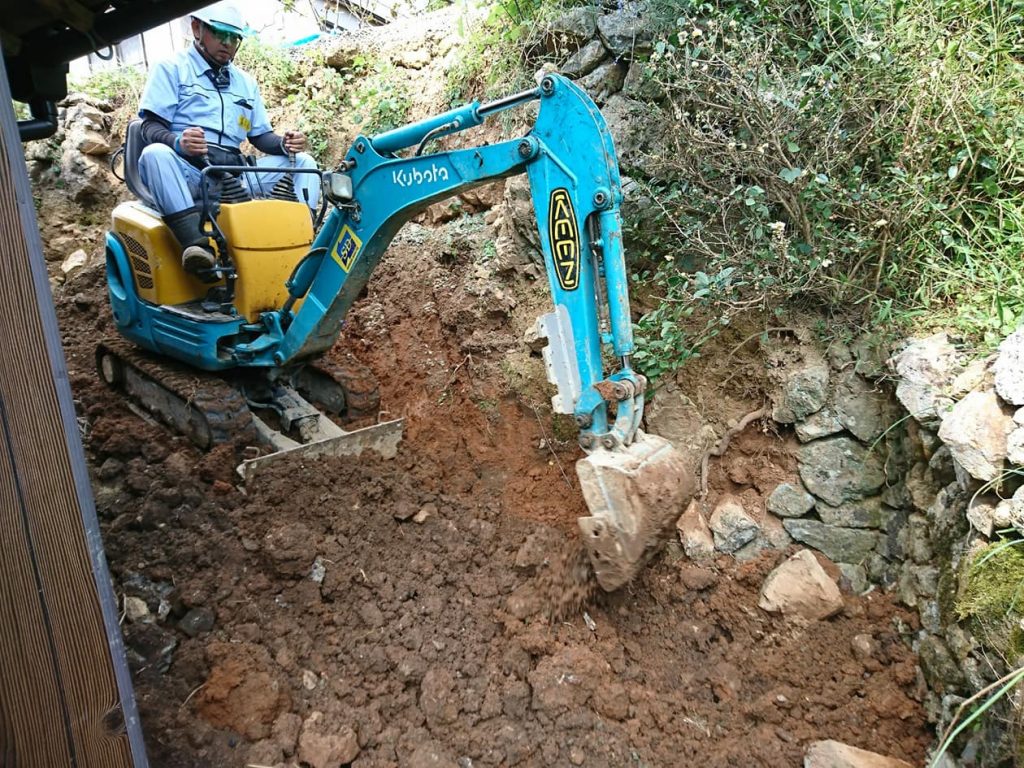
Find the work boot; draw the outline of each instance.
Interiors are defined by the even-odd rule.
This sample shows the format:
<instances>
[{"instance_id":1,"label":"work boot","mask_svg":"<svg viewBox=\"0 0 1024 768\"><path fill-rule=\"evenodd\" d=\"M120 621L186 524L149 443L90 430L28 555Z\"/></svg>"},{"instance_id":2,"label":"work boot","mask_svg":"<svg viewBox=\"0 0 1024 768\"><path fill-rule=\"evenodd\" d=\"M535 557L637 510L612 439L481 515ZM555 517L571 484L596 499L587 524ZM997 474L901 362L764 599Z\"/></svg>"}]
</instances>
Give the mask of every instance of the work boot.
<instances>
[{"instance_id":1,"label":"work boot","mask_svg":"<svg viewBox=\"0 0 1024 768\"><path fill-rule=\"evenodd\" d=\"M165 222L183 249L182 258L182 265L185 271L208 283L216 282L219 278L212 270L216 265L216 258L209 246L209 237L200 230L201 216L198 206L194 206L185 210L163 216Z\"/></svg>"}]
</instances>

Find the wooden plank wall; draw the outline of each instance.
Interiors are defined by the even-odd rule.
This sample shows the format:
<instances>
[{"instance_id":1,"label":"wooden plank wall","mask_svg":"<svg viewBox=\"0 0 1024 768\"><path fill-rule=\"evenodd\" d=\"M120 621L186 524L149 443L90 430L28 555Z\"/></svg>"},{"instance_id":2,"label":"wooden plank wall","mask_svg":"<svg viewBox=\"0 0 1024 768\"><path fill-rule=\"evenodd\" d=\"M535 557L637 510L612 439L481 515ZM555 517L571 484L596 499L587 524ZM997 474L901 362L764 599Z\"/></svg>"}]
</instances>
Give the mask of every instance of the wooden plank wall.
<instances>
[{"instance_id":1,"label":"wooden plank wall","mask_svg":"<svg viewBox=\"0 0 1024 768\"><path fill-rule=\"evenodd\" d=\"M0 729L0 768L122 768L145 768L147 762L120 633L116 605L103 552L37 227L34 208L5 71L0 63L0 311Z\"/></svg>"}]
</instances>

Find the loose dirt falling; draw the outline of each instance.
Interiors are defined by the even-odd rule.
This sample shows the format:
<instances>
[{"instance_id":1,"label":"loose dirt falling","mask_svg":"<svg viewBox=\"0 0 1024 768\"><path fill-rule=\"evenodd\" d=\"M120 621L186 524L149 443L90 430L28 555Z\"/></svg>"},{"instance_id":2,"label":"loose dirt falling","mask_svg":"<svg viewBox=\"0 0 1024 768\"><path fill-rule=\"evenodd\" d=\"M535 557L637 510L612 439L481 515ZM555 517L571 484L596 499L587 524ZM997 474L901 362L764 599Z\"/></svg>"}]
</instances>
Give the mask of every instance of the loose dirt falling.
<instances>
[{"instance_id":1,"label":"loose dirt falling","mask_svg":"<svg viewBox=\"0 0 1024 768\"><path fill-rule=\"evenodd\" d=\"M396 459L327 459L274 467L251 488L237 488L232 450L202 454L161 427L140 422L92 375L92 343L110 328L99 270L80 276L57 300L76 397L89 426L87 442L111 570L119 593L143 596L161 620L125 624L152 765L174 766L318 765L393 766L453 765L720 766L798 766L810 741L832 738L920 764L931 737L919 701L916 661L905 642L917 620L880 593L846 597L846 609L832 620L806 625L788 623L757 608L760 584L785 553L770 553L742 565L725 558L697 566L671 546L627 588L611 595L595 591L574 523L584 511L571 467L577 455L509 384L505 353L518 347L516 306L531 303L532 289L524 287L513 301L498 301L496 284L473 276L481 239L467 238L455 263L436 263L445 234L414 229L395 245L351 317L335 354L353 354L378 375L388 415L406 417L406 437ZM855 651L853 638L868 635L870 652ZM319 762L327 743L336 762Z\"/></svg>"}]
</instances>

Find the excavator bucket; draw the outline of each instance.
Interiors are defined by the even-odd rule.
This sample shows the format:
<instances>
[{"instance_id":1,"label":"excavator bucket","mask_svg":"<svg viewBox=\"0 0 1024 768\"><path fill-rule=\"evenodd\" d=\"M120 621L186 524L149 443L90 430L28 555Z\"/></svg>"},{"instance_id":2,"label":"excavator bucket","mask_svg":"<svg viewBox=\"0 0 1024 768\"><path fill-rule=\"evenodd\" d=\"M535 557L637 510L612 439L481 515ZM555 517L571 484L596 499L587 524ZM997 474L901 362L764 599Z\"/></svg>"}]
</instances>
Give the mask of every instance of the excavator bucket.
<instances>
[{"instance_id":1,"label":"excavator bucket","mask_svg":"<svg viewBox=\"0 0 1024 768\"><path fill-rule=\"evenodd\" d=\"M598 450L577 462L576 467L583 496L592 515L577 519L599 585L607 591L612 591L628 583L657 550L666 532L683 512L684 505L695 492L695 479L683 456L665 438L639 433L636 440L627 448L614 451Z\"/></svg>"}]
</instances>

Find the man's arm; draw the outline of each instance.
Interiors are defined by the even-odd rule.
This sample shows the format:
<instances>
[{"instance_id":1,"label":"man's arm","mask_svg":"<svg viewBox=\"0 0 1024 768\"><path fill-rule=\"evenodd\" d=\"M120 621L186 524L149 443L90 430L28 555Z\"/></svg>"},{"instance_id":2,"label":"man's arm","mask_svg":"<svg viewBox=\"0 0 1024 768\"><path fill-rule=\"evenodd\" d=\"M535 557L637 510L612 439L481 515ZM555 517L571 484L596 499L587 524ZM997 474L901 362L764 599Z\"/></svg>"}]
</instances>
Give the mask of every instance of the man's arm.
<instances>
[{"instance_id":1,"label":"man's arm","mask_svg":"<svg viewBox=\"0 0 1024 768\"><path fill-rule=\"evenodd\" d=\"M169 123L149 110L141 110L142 119L141 134L145 145L156 143L161 143L176 149L175 144L177 136L170 128Z\"/></svg>"},{"instance_id":2,"label":"man's arm","mask_svg":"<svg viewBox=\"0 0 1024 768\"><path fill-rule=\"evenodd\" d=\"M283 137L271 131L257 136L250 136L249 141L256 149L265 154L272 155L284 155L288 154L285 148Z\"/></svg>"}]
</instances>

